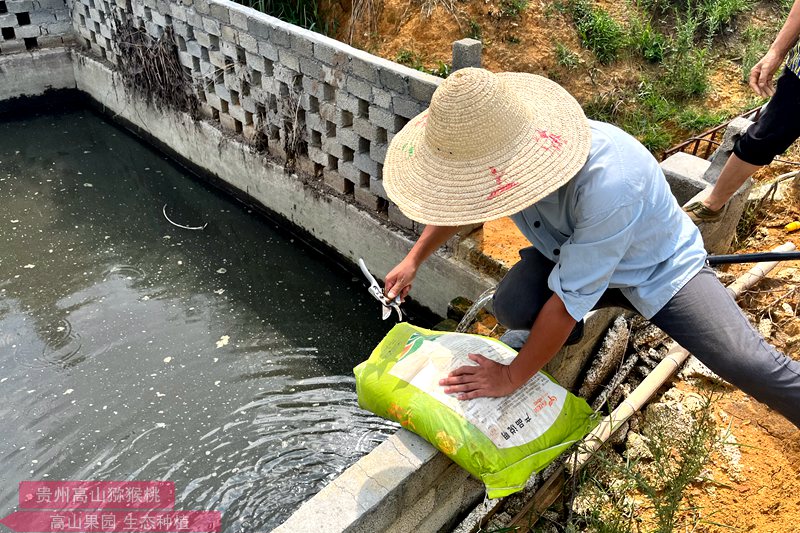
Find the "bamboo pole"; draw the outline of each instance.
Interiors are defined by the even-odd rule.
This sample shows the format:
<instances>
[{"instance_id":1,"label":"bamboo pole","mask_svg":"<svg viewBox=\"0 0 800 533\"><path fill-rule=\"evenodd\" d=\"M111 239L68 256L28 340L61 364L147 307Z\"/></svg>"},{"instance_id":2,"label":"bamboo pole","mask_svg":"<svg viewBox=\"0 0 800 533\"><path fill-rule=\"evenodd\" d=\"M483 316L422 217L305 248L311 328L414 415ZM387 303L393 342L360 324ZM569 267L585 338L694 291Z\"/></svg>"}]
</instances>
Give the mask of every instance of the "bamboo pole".
<instances>
[{"instance_id":1,"label":"bamboo pole","mask_svg":"<svg viewBox=\"0 0 800 533\"><path fill-rule=\"evenodd\" d=\"M690 353L673 342L669 352L632 393L585 438L576 451L563 465L550 477L511 521L510 526L519 528L524 526L529 529L538 520L538 515L554 503L563 490L564 483L556 483L556 481L565 480L567 473L574 475L580 470L608 438L635 413L640 410L685 361ZM735 299L764 277L779 264L779 261L757 264L726 288ZM788 242L772 250L776 252L786 252L795 250L795 244Z\"/></svg>"}]
</instances>

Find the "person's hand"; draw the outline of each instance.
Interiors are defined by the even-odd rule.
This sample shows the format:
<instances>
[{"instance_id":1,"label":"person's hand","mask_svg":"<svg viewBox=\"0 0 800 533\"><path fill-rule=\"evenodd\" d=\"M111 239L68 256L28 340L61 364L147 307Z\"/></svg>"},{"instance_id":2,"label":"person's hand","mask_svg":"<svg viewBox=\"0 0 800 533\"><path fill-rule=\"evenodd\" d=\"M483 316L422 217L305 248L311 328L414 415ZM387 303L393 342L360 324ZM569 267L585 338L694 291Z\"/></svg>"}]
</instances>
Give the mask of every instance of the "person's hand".
<instances>
[{"instance_id":1,"label":"person's hand","mask_svg":"<svg viewBox=\"0 0 800 533\"><path fill-rule=\"evenodd\" d=\"M404 301L410 290L417 271L417 265L408 259L404 259L388 273L385 279L385 294L391 300L398 296Z\"/></svg>"},{"instance_id":2,"label":"person's hand","mask_svg":"<svg viewBox=\"0 0 800 533\"><path fill-rule=\"evenodd\" d=\"M509 366L494 361L479 354L469 354L469 358L478 365L465 365L454 370L445 378L440 380L439 384L445 387L445 394L457 393L459 401L483 397L494 397L507 396L519 387L512 382Z\"/></svg>"},{"instance_id":3,"label":"person's hand","mask_svg":"<svg viewBox=\"0 0 800 533\"><path fill-rule=\"evenodd\" d=\"M775 91L772 83L774 75L784 59L770 49L764 56L751 70L749 78L749 84L755 93L762 97L772 96Z\"/></svg>"}]
</instances>

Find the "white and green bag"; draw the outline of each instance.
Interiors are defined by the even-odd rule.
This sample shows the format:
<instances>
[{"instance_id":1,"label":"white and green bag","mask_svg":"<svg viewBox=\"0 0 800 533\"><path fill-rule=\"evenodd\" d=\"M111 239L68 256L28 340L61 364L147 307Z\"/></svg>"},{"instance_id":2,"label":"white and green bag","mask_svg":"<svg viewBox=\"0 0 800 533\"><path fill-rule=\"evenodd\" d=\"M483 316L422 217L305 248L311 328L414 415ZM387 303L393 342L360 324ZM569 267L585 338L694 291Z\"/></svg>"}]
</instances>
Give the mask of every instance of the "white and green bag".
<instances>
[{"instance_id":1,"label":"white and green bag","mask_svg":"<svg viewBox=\"0 0 800 533\"><path fill-rule=\"evenodd\" d=\"M454 395L446 395L439 381L456 368L474 363L467 356L471 353L479 353L490 359L507 364L516 356L516 352L498 340L471 334L437 332L401 323L391 330L375 349L369 358L354 369L359 405L382 417L398 422L405 428L421 436L486 485L489 498L501 497L521 490L532 473L539 471L570 446L585 436L598 423L598 417L584 400L573 395L541 371L510 396L459 401Z\"/></svg>"}]
</instances>

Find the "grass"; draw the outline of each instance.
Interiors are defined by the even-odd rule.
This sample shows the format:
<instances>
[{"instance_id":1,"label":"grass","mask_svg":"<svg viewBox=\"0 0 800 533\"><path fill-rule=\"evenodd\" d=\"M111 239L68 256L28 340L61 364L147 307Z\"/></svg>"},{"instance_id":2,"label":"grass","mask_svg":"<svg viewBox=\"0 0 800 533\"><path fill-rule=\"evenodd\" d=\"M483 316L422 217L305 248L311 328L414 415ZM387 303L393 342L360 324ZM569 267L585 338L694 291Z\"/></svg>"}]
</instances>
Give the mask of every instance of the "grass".
<instances>
[{"instance_id":1,"label":"grass","mask_svg":"<svg viewBox=\"0 0 800 533\"><path fill-rule=\"evenodd\" d=\"M602 448L582 473L574 490L567 531L596 531L627 533L640 530L642 525L636 521L643 516L650 516L649 532L670 533L677 530L682 513L693 509L685 504L688 487L698 479L713 451L723 440L716 430L712 414L713 397L706 396L696 410L689 410L683 419L675 421L676 413L673 409L650 410L642 425L641 441L643 453L637 458L624 458L608 448Z\"/></svg>"},{"instance_id":2,"label":"grass","mask_svg":"<svg viewBox=\"0 0 800 533\"><path fill-rule=\"evenodd\" d=\"M451 65L440 60L436 62L436 66L432 68L425 68L425 56L412 50L403 48L399 50L396 56L395 61L416 70L437 76L445 79L451 72Z\"/></svg>"},{"instance_id":3,"label":"grass","mask_svg":"<svg viewBox=\"0 0 800 533\"><path fill-rule=\"evenodd\" d=\"M330 29L320 11L320 5L318 0L233 0L238 3L276 17L289 23L327 35Z\"/></svg>"},{"instance_id":4,"label":"grass","mask_svg":"<svg viewBox=\"0 0 800 533\"><path fill-rule=\"evenodd\" d=\"M555 43L555 51L558 64L568 69L576 69L580 62L579 55L560 42Z\"/></svg>"},{"instance_id":5,"label":"grass","mask_svg":"<svg viewBox=\"0 0 800 533\"><path fill-rule=\"evenodd\" d=\"M592 5L588 0L572 0L571 9L574 22L579 35L584 46L593 52L601 64L608 64L617 59L619 52L625 44L625 33L622 26L603 9Z\"/></svg>"},{"instance_id":6,"label":"grass","mask_svg":"<svg viewBox=\"0 0 800 533\"><path fill-rule=\"evenodd\" d=\"M527 8L528 0L500 0L500 15L511 18L519 18L522 12Z\"/></svg>"},{"instance_id":7,"label":"grass","mask_svg":"<svg viewBox=\"0 0 800 533\"><path fill-rule=\"evenodd\" d=\"M468 25L468 30L465 37L471 38L477 40L481 40L481 28L478 22L474 18L470 18Z\"/></svg>"}]
</instances>

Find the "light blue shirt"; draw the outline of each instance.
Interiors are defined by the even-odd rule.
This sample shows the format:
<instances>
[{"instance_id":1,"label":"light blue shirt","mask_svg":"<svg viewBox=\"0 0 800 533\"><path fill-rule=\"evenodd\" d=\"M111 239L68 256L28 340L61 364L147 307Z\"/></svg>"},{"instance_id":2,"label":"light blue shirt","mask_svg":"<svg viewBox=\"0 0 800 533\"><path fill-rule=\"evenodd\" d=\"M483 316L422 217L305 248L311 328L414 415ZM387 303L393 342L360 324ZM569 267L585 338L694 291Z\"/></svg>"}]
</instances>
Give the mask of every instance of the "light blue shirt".
<instances>
[{"instance_id":1,"label":"light blue shirt","mask_svg":"<svg viewBox=\"0 0 800 533\"><path fill-rule=\"evenodd\" d=\"M549 288L562 299L571 317L579 320L592 309L607 288L619 288L635 308L648 319L658 312L704 265L706 254L700 232L677 203L656 160L637 140L613 125L590 120L592 143L586 164L568 183L536 203L511 217L520 230L541 253L557 264L548 278Z\"/></svg>"}]
</instances>

